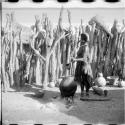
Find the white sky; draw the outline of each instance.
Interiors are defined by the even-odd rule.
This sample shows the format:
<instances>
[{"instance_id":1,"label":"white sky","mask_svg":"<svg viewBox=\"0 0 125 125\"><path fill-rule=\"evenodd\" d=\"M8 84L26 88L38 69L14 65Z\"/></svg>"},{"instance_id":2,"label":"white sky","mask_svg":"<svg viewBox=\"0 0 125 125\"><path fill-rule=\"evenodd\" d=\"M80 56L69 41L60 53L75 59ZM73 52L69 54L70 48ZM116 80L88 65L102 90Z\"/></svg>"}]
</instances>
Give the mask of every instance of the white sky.
<instances>
[{"instance_id":1,"label":"white sky","mask_svg":"<svg viewBox=\"0 0 125 125\"><path fill-rule=\"evenodd\" d=\"M98 15L104 20L105 24L109 26L113 24L114 19L117 19L119 22L120 24L122 21L122 19L125 19L125 8L108 8L104 9L100 8L78 8L70 8L71 16L71 20L73 25L80 25L80 22L82 18L84 23L85 23L89 21L93 16ZM35 21L34 16L36 15L40 15L38 16L42 17L42 13L46 13L53 24L56 25L58 21L60 9L56 8L55 9L47 8L39 9L41 8L36 9L38 8L32 9L34 8L28 9L19 9L21 8L15 9L4 9L3 7L2 12L2 21L3 25L5 25L6 19L6 13L14 12L15 14L16 19L19 23L27 26L31 26ZM65 26L68 22L67 10L65 9L64 8L63 17L63 23Z\"/></svg>"}]
</instances>

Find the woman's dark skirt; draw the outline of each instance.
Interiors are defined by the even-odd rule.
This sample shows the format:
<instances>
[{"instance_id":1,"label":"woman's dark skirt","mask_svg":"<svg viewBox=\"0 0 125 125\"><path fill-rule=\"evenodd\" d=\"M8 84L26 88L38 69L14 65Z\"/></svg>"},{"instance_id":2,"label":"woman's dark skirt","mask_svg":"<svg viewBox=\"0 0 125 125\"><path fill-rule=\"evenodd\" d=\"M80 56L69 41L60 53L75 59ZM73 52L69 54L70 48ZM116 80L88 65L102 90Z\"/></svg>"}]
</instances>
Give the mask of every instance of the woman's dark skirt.
<instances>
[{"instance_id":1,"label":"woman's dark skirt","mask_svg":"<svg viewBox=\"0 0 125 125\"><path fill-rule=\"evenodd\" d=\"M92 85L92 77L93 79L92 70L90 64L88 64L84 62L77 62L75 73L75 82L76 80L79 84L80 82L80 86L82 82L83 85L83 83L87 83L90 85L87 85L91 87Z\"/></svg>"}]
</instances>

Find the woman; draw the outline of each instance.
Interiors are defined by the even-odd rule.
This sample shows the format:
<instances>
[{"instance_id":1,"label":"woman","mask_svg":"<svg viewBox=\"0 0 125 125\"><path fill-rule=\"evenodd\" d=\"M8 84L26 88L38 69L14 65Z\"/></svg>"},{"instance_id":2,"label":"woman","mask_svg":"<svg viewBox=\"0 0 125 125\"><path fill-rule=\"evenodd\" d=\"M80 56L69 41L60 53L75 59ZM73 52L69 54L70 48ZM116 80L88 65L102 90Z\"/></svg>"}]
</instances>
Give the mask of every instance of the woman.
<instances>
[{"instance_id":1,"label":"woman","mask_svg":"<svg viewBox=\"0 0 125 125\"><path fill-rule=\"evenodd\" d=\"M80 83L81 89L81 96L84 96L84 86L86 89L86 96L89 96L89 90L91 86L93 76L92 73L90 62L89 48L88 44L89 38L88 34L81 34L81 40L80 47L77 53L77 58L73 58L72 61L76 61L77 63L75 73L75 81L78 81Z\"/></svg>"}]
</instances>

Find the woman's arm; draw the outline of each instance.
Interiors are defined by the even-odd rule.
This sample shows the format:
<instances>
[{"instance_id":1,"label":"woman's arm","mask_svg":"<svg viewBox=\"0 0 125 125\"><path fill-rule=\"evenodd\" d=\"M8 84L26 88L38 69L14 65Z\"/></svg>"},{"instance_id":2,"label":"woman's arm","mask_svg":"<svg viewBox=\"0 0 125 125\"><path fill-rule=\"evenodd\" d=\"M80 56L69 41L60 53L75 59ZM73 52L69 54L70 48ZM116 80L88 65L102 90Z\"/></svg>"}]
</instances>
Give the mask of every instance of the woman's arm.
<instances>
[{"instance_id":1,"label":"woman's arm","mask_svg":"<svg viewBox=\"0 0 125 125\"><path fill-rule=\"evenodd\" d=\"M77 61L75 62L80 61L84 61L84 59L82 58L74 58L74 61Z\"/></svg>"},{"instance_id":2,"label":"woman's arm","mask_svg":"<svg viewBox=\"0 0 125 125\"><path fill-rule=\"evenodd\" d=\"M74 62L82 61L86 62L84 58L72 58L71 60Z\"/></svg>"}]
</instances>

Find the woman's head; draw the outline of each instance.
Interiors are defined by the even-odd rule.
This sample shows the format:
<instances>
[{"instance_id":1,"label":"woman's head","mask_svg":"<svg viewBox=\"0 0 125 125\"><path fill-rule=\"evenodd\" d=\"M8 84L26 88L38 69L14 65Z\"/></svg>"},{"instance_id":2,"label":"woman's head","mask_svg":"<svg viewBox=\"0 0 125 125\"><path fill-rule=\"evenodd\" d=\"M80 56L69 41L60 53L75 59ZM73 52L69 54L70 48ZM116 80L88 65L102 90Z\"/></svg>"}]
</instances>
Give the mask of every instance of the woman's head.
<instances>
[{"instance_id":1,"label":"woman's head","mask_svg":"<svg viewBox=\"0 0 125 125\"><path fill-rule=\"evenodd\" d=\"M82 33L81 36L81 45L82 45L89 41L89 35L86 33Z\"/></svg>"}]
</instances>

